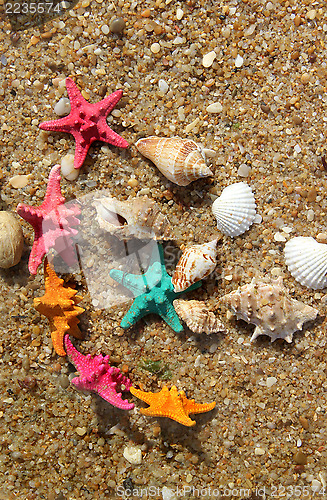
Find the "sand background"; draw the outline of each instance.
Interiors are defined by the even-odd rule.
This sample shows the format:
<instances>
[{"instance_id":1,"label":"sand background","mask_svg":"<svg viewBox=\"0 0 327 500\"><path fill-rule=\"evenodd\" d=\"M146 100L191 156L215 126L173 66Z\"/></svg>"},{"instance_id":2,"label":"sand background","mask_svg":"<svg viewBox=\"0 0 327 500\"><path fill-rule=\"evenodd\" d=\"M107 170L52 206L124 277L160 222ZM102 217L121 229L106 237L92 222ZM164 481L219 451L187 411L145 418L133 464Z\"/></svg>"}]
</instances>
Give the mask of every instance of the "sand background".
<instances>
[{"instance_id":1,"label":"sand background","mask_svg":"<svg viewBox=\"0 0 327 500\"><path fill-rule=\"evenodd\" d=\"M107 122L132 145L127 151L99 143L94 144L76 181L61 180L62 192L68 201L105 188L121 200L144 193L159 203L174 229L175 240L165 252L172 269L181 245L202 243L218 235L211 211L212 200L230 183L245 181L252 186L262 221L239 238L220 238L217 271L188 297L206 301L227 325L228 335L194 335L186 328L183 334L175 334L159 317L149 316L126 332L118 326L128 303L104 310L94 308L82 272L72 277L86 309L80 319L85 340L76 343L83 353L111 354L113 364L123 369L135 384L142 384L146 390L157 391L166 383L184 390L198 402L218 402L215 411L195 417L196 426L189 429L167 419L145 418L137 410L144 405L135 399L136 410L121 412L94 395L79 394L68 381L75 368L52 350L48 321L33 308L33 298L44 293L42 265L35 277L29 274L27 264L33 237L32 228L22 220L25 239L23 258L15 268L0 271L1 372L0 499L59 500L120 498L124 489L135 489L134 496L168 500L183 498L253 498L313 498L326 496L326 342L325 321L326 297L323 291L308 290L295 282L284 265L283 244L293 236L315 236L326 232L326 174L325 165L326 133L327 15L325 1L202 1L82 1L47 23L21 30L5 16L5 0L0 0L3 11L0 21L0 157L2 210L15 211L18 202L41 205L50 168L75 149L72 135L39 131L39 122L55 118L54 105L66 93L64 79L70 75L91 103L122 87L124 96ZM319 309L321 317L302 332L295 333L292 345L262 337L250 344L253 326L240 321L228 320L218 298L251 280L254 275L282 276L291 296ZM144 159L133 146L138 138L152 135L188 137L217 152L212 160L213 178L199 180L182 189L166 180L151 162ZM142 464L130 464L122 454L129 445L142 449ZM115 16L124 18L126 26L122 34L111 34L110 24ZM14 189L9 181L14 175L31 175L25 188ZM161 361L162 371L152 373L141 368L143 360ZM203 56L215 50L216 56L210 68L203 67ZM208 113L207 106L220 102L220 113ZM159 78L170 86L166 94L159 91ZM269 376L278 379L272 387L266 387ZM244 58L240 67L234 67L237 56Z\"/></svg>"}]
</instances>

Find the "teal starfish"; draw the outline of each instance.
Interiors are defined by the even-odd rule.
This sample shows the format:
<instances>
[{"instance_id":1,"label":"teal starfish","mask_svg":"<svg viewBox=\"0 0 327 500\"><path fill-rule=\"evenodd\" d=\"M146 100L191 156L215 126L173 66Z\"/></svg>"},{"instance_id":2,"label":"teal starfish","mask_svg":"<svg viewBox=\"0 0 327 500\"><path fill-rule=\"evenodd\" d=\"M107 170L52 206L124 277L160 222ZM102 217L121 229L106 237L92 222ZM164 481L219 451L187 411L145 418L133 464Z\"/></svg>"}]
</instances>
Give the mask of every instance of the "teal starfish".
<instances>
[{"instance_id":1,"label":"teal starfish","mask_svg":"<svg viewBox=\"0 0 327 500\"><path fill-rule=\"evenodd\" d=\"M120 326L125 329L133 325L140 319L148 314L153 313L160 315L165 322L176 332L183 332L183 327L173 306L173 301L183 293L197 288L202 285L200 281L195 283L182 292L175 293L171 278L167 272L165 267L163 247L159 244L154 246L148 270L143 275L136 275L113 269L109 273L110 277L130 290L133 294L135 298L133 304L123 318ZM159 255L160 261L156 260L158 251L157 252L157 245L159 250Z\"/></svg>"}]
</instances>

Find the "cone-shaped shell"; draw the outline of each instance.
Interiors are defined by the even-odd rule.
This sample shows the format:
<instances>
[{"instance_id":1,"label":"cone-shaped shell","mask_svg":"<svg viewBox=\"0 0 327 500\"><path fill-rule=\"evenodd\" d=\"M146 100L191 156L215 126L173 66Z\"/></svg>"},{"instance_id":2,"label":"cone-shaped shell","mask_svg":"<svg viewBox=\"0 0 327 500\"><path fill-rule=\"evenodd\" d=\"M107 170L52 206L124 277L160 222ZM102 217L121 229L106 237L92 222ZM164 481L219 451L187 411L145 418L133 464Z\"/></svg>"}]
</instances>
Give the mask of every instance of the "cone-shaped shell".
<instances>
[{"instance_id":1,"label":"cone-shaped shell","mask_svg":"<svg viewBox=\"0 0 327 500\"><path fill-rule=\"evenodd\" d=\"M217 246L218 238L208 243L200 245L193 245L187 248L186 248L177 264L175 271L172 278L172 282L174 286L174 291L179 292L183 291L196 282L209 275L216 267Z\"/></svg>"},{"instance_id":2,"label":"cone-shaped shell","mask_svg":"<svg viewBox=\"0 0 327 500\"><path fill-rule=\"evenodd\" d=\"M197 179L213 175L213 174L206 164L204 155L200 146L193 141L188 139L183 139L178 137L166 138L162 138L154 136L141 139L137 141L136 146L140 153L153 162L164 176L172 182L180 186L185 186Z\"/></svg>"},{"instance_id":3,"label":"cone-shaped shell","mask_svg":"<svg viewBox=\"0 0 327 500\"><path fill-rule=\"evenodd\" d=\"M178 315L186 324L191 331L198 334L202 333L211 334L219 332L226 333L226 328L219 320L214 313L208 310L204 302L195 300L184 300L178 299L173 302L173 305Z\"/></svg>"},{"instance_id":4,"label":"cone-shaped shell","mask_svg":"<svg viewBox=\"0 0 327 500\"><path fill-rule=\"evenodd\" d=\"M212 206L212 211L217 221L217 228L225 235L233 237L240 235L247 231L254 221L256 213L256 205L253 193L251 187L247 184L242 182L231 185L225 188L219 198L215 200Z\"/></svg>"},{"instance_id":5,"label":"cone-shaped shell","mask_svg":"<svg viewBox=\"0 0 327 500\"><path fill-rule=\"evenodd\" d=\"M286 264L292 276L302 285L314 289L321 289L327 287L327 244L320 243L311 237L295 237L287 242L284 249L285 259Z\"/></svg>"}]
</instances>

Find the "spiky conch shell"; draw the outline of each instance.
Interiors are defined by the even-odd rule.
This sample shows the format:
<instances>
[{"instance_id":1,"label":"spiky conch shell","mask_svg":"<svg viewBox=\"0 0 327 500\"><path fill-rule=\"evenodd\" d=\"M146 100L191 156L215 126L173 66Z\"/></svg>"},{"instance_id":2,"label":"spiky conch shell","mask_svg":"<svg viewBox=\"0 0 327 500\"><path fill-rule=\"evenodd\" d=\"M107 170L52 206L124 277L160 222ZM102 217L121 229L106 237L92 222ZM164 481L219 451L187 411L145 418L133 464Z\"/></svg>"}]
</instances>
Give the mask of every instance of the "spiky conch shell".
<instances>
[{"instance_id":1,"label":"spiky conch shell","mask_svg":"<svg viewBox=\"0 0 327 500\"><path fill-rule=\"evenodd\" d=\"M286 244L284 249L285 261L288 268L291 274L301 285L314 289L322 289L327 287L327 245L322 243L317 242L313 237L296 237L289 240Z\"/></svg>"},{"instance_id":2,"label":"spiky conch shell","mask_svg":"<svg viewBox=\"0 0 327 500\"><path fill-rule=\"evenodd\" d=\"M261 279L255 278L248 284L222 297L222 302L231 310L236 314L237 318L256 325L251 341L255 340L260 335L267 335L271 337L271 341L281 338L291 343L294 331L302 330L303 324L316 318L318 314L318 310L299 301L292 299L288 296L287 289L284 287L282 277L275 280L269 278Z\"/></svg>"},{"instance_id":3,"label":"spiky conch shell","mask_svg":"<svg viewBox=\"0 0 327 500\"><path fill-rule=\"evenodd\" d=\"M168 240L173 238L171 228L167 217L161 213L161 207L157 203L146 196L132 198L122 201L109 196L105 196L96 200L92 203L96 207L97 213L97 220L101 228L119 238L124 239L129 239L135 237L140 239L145 238L153 238L159 240ZM125 220L128 223L122 225Z\"/></svg>"},{"instance_id":4,"label":"spiky conch shell","mask_svg":"<svg viewBox=\"0 0 327 500\"><path fill-rule=\"evenodd\" d=\"M172 182L180 186L185 186L197 179L214 175L206 163L203 149L193 141L188 139L183 139L179 137L166 138L151 136L138 140L135 145L139 152L152 161L164 176Z\"/></svg>"},{"instance_id":5,"label":"spiky conch shell","mask_svg":"<svg viewBox=\"0 0 327 500\"><path fill-rule=\"evenodd\" d=\"M193 245L185 249L177 264L175 271L172 278L172 282L174 286L174 291L179 292L183 291L193 284L209 275L216 267L217 246L218 238L207 243L199 245Z\"/></svg>"},{"instance_id":6,"label":"spiky conch shell","mask_svg":"<svg viewBox=\"0 0 327 500\"><path fill-rule=\"evenodd\" d=\"M191 331L198 334L202 333L211 334L220 332L221 333L226 333L226 328L215 315L213 312L209 311L204 302L196 300L186 300L178 299L173 302L173 305L178 315L186 324Z\"/></svg>"},{"instance_id":7,"label":"spiky conch shell","mask_svg":"<svg viewBox=\"0 0 327 500\"><path fill-rule=\"evenodd\" d=\"M225 235L233 237L241 235L250 228L254 221L256 213L256 205L253 193L251 188L246 182L242 182L232 184L225 188L219 197L214 202L212 206L212 210L217 222L217 228Z\"/></svg>"}]
</instances>

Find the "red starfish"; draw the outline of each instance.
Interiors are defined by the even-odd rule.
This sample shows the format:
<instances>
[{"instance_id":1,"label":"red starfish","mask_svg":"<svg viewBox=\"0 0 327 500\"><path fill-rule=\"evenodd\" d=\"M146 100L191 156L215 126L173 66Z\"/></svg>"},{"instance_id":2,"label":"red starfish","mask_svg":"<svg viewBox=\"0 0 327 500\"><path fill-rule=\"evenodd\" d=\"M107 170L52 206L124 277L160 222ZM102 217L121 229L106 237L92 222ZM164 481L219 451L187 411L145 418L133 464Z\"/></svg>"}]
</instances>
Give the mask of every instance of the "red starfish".
<instances>
[{"instance_id":1,"label":"red starfish","mask_svg":"<svg viewBox=\"0 0 327 500\"><path fill-rule=\"evenodd\" d=\"M127 148L129 145L126 140L112 130L106 122L106 118L122 97L123 91L118 90L99 102L94 104L90 103L84 99L75 83L72 79L66 78L66 86L71 106L71 111L69 115L60 119L42 123L38 126L44 130L60 131L70 133L74 136L76 143L74 163L74 168L78 169L82 166L90 146L96 140L103 141L118 147Z\"/></svg>"},{"instance_id":2,"label":"red starfish","mask_svg":"<svg viewBox=\"0 0 327 500\"><path fill-rule=\"evenodd\" d=\"M81 223L76 216L80 214L80 210L77 204L65 204L65 198L62 196L60 186L60 165L56 165L51 169L44 201L39 207L35 207L23 204L17 205L17 213L29 223L33 226L35 234L34 240L29 260L29 270L32 274L36 274L38 266L40 265L44 256L53 247L69 265L76 261L76 255L71 240L71 236L77 234L77 230L70 227Z\"/></svg>"}]
</instances>

